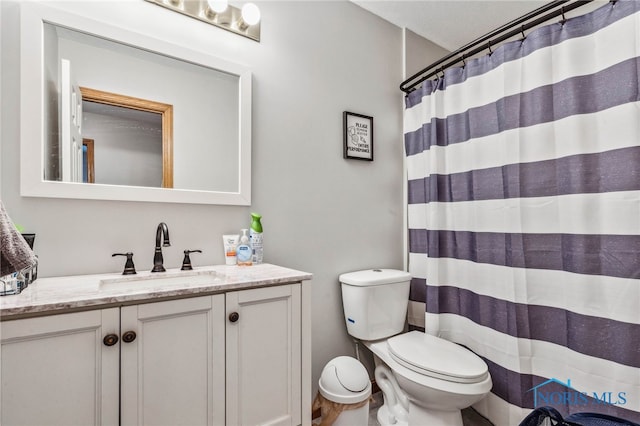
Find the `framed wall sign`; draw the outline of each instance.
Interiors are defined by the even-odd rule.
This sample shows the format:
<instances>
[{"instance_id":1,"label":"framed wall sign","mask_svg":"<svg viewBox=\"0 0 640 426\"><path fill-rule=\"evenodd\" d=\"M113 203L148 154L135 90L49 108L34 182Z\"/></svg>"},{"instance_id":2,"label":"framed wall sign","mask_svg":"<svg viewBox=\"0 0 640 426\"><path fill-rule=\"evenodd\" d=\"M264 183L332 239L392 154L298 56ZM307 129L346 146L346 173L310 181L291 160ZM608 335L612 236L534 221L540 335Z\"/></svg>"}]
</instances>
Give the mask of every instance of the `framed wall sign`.
<instances>
[{"instance_id":1,"label":"framed wall sign","mask_svg":"<svg viewBox=\"0 0 640 426\"><path fill-rule=\"evenodd\" d=\"M344 147L343 150L344 158L349 159L355 159L373 161L373 117L344 111L343 116Z\"/></svg>"}]
</instances>

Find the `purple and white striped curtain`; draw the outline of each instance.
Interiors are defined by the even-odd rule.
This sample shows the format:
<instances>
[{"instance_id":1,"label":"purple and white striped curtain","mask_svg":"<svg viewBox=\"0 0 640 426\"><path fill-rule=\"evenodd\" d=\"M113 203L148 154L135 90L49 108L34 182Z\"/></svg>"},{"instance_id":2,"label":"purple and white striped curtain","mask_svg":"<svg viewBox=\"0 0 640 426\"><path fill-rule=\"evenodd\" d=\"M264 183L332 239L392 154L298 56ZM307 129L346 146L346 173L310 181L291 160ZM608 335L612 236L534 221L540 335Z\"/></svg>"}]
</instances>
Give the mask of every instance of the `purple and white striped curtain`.
<instances>
[{"instance_id":1,"label":"purple and white striped curtain","mask_svg":"<svg viewBox=\"0 0 640 426\"><path fill-rule=\"evenodd\" d=\"M427 82L407 97L404 124L408 187L409 267L412 277L409 324L471 348L488 363L494 384L491 394L475 407L497 425L516 425L536 406L551 405L565 415L574 412L605 412L640 424L640 1L617 0L588 14L536 29L523 40L506 43L491 54L468 62L465 67L447 70L442 78Z\"/></svg>"}]
</instances>

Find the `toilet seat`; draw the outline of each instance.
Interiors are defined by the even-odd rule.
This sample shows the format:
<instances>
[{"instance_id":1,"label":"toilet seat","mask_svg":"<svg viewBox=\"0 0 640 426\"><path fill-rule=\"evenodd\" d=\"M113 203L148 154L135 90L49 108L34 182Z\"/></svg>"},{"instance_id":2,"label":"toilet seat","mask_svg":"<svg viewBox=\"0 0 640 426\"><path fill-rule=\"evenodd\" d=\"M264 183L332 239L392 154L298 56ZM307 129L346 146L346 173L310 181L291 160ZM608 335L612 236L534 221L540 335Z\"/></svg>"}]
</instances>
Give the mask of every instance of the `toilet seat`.
<instances>
[{"instance_id":1,"label":"toilet seat","mask_svg":"<svg viewBox=\"0 0 640 426\"><path fill-rule=\"evenodd\" d=\"M488 378L488 368L485 362L472 352L452 342L430 335L416 331L395 336L387 340L387 347L392 358L401 365L417 373L430 377L456 383L478 383Z\"/></svg>"}]
</instances>

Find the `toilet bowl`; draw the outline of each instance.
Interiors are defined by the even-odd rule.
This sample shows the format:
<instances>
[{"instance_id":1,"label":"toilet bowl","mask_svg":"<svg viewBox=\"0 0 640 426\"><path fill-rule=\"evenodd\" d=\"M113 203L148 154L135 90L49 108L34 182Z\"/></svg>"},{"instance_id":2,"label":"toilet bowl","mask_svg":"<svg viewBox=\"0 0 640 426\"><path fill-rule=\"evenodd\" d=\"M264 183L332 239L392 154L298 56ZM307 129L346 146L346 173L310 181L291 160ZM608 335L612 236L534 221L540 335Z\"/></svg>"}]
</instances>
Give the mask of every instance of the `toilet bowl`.
<instances>
[{"instance_id":1,"label":"toilet bowl","mask_svg":"<svg viewBox=\"0 0 640 426\"><path fill-rule=\"evenodd\" d=\"M340 278L345 318L348 333L360 341L375 354L376 365L375 378L383 393L385 403L378 409L378 421L383 425L397 425L462 426L461 410L481 400L491 389L492 383L486 363L479 357L464 347L440 338L417 331L402 333L405 321L411 275L406 272L388 269L373 269L342 274Z\"/></svg>"},{"instance_id":2,"label":"toilet bowl","mask_svg":"<svg viewBox=\"0 0 640 426\"><path fill-rule=\"evenodd\" d=\"M385 403L378 411L378 420L381 425L398 425L462 426L461 410L481 400L491 390L492 382L486 364L477 356L463 347L442 339L416 331L413 331L386 339L375 341L364 341L364 345L372 351L376 358L375 378L378 385L383 391Z\"/></svg>"}]
</instances>

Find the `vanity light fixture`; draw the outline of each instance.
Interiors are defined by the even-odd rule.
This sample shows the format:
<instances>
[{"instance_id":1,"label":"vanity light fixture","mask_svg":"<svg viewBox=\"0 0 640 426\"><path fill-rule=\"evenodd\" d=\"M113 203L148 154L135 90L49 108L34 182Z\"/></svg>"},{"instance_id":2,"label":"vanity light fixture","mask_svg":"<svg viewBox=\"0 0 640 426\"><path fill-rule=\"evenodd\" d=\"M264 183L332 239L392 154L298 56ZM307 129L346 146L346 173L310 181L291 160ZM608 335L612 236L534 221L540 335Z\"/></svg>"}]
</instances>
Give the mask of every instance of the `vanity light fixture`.
<instances>
[{"instance_id":1,"label":"vanity light fixture","mask_svg":"<svg viewBox=\"0 0 640 426\"><path fill-rule=\"evenodd\" d=\"M216 22L219 22L222 14L227 10L228 6L228 0L207 0L207 5L205 9L204 14L207 18Z\"/></svg>"},{"instance_id":2,"label":"vanity light fixture","mask_svg":"<svg viewBox=\"0 0 640 426\"><path fill-rule=\"evenodd\" d=\"M238 28L243 31L244 31L250 27L255 25L259 23L261 17L259 8L253 3L247 3L242 6L241 12L241 16L237 23Z\"/></svg>"},{"instance_id":3,"label":"vanity light fixture","mask_svg":"<svg viewBox=\"0 0 640 426\"><path fill-rule=\"evenodd\" d=\"M241 9L228 4L228 0L145 0L149 2L163 7L201 21L243 36L259 42L260 40L260 19L261 17L259 8L254 3L245 3Z\"/></svg>"}]
</instances>

